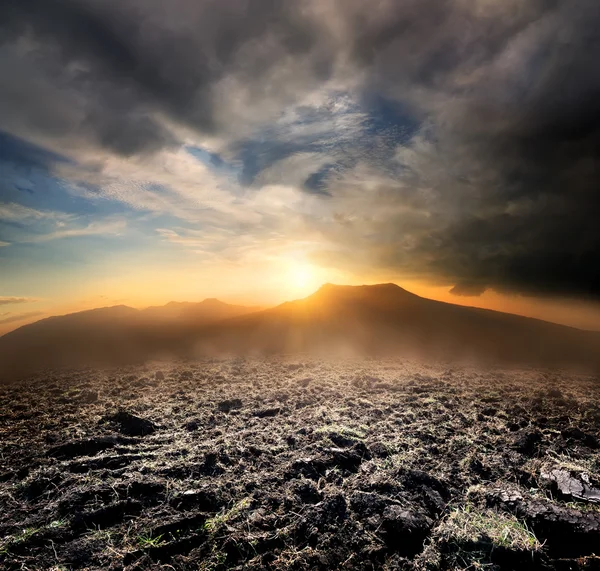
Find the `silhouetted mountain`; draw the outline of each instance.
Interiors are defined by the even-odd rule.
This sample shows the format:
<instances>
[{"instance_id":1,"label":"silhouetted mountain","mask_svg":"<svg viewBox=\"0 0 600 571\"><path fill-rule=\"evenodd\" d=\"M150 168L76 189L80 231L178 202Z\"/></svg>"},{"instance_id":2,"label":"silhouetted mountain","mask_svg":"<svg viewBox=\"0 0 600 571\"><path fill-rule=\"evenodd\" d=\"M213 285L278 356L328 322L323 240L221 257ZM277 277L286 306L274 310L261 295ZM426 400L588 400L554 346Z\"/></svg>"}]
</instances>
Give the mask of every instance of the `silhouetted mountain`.
<instances>
[{"instance_id":1,"label":"silhouetted mountain","mask_svg":"<svg viewBox=\"0 0 600 571\"><path fill-rule=\"evenodd\" d=\"M231 305L214 298L210 298L198 303L188 302L171 302L163 306L155 306L149 307L141 311L142 317L150 319L167 320L175 320L201 322L215 321L255 312L262 308Z\"/></svg>"},{"instance_id":2,"label":"silhouetted mountain","mask_svg":"<svg viewBox=\"0 0 600 571\"><path fill-rule=\"evenodd\" d=\"M213 355L254 355L314 353L324 356L357 355L382 355L487 361L506 361L535 364L599 366L600 333L589 332L515 315L455 305L422 298L393 284L354 287L326 284L310 297L260 311L225 304L214 299L198 303L173 303L140 311L123 306L95 310L46 319L23 327L0 338L0 377L21 375L44 368L49 368L131 363L148 359Z\"/></svg>"},{"instance_id":3,"label":"silhouetted mountain","mask_svg":"<svg viewBox=\"0 0 600 571\"><path fill-rule=\"evenodd\" d=\"M0 379L24 375L41 369L52 368L90 366L101 364L117 364L142 361L153 356L169 356L178 352L185 340L192 338L198 329L219 320L253 312L256 308L230 305L215 299L208 299L198 303L184 303L172 302L166 305L139 310L124 305L96 309L47 318L21 327L0 337Z\"/></svg>"},{"instance_id":4,"label":"silhouetted mountain","mask_svg":"<svg viewBox=\"0 0 600 571\"><path fill-rule=\"evenodd\" d=\"M461 306L422 298L393 284L354 287L326 284L308 298L284 304L272 309L217 324L206 332L200 350L248 354L315 352L325 355L350 354L423 356L448 359L505 360L528 363L596 365L600 334L506 313Z\"/></svg>"}]
</instances>

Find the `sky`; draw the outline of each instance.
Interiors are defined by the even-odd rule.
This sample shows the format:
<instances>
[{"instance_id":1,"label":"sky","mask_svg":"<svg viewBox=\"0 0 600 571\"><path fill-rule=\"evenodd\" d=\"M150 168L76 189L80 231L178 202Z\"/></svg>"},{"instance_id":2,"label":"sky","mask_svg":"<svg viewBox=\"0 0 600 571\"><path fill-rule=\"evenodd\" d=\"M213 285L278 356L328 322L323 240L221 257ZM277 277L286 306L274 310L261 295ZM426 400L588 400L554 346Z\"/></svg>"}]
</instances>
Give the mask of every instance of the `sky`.
<instances>
[{"instance_id":1,"label":"sky","mask_svg":"<svg viewBox=\"0 0 600 571\"><path fill-rule=\"evenodd\" d=\"M115 0L4 0L0 5L0 334L44 316L121 303L136 307L211 296L237 303L268 305L308 295L325 282L355 284L393 281L416 293L441 300L520 313L585 328L600 329L600 31L600 6L596 0Z\"/></svg>"}]
</instances>

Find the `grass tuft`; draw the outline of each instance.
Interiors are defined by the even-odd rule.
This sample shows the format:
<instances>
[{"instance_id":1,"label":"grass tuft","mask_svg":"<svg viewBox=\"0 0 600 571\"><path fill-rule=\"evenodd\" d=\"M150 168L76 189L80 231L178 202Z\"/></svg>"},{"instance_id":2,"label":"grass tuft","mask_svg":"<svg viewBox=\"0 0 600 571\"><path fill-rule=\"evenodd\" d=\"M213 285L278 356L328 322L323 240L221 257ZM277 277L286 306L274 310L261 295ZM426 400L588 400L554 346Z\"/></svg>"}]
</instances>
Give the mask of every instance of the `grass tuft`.
<instances>
[{"instance_id":1,"label":"grass tuft","mask_svg":"<svg viewBox=\"0 0 600 571\"><path fill-rule=\"evenodd\" d=\"M466 506L453 509L433 532L430 541L421 555L416 560L417 569L437 570L450 568L454 569L467 570L496 568L493 562L497 553L510 553L514 563L525 564L533 559L543 546L525 524L512 515L498 512L490 509L480 509L468 503Z\"/></svg>"},{"instance_id":2,"label":"grass tuft","mask_svg":"<svg viewBox=\"0 0 600 571\"><path fill-rule=\"evenodd\" d=\"M331 424L324 426L320 427L315 430L315 434L322 434L326 435L336 433L352 439L360 440L364 440L366 438L368 429L365 427L361 427L361 429L356 429L345 425L337 424Z\"/></svg>"},{"instance_id":3,"label":"grass tuft","mask_svg":"<svg viewBox=\"0 0 600 571\"><path fill-rule=\"evenodd\" d=\"M244 498L227 511L216 515L205 522L203 527L206 532L211 535L215 535L218 531L224 527L228 521L238 515L242 511L249 507L250 503L250 498Z\"/></svg>"},{"instance_id":4,"label":"grass tuft","mask_svg":"<svg viewBox=\"0 0 600 571\"><path fill-rule=\"evenodd\" d=\"M437 529L436 534L438 541L442 542L463 544L467 543L476 544L489 544L493 547L501 547L516 551L539 551L542 546L533 533L529 530L525 524L512 515L502 513L489 509L480 510L470 505L453 510Z\"/></svg>"},{"instance_id":5,"label":"grass tuft","mask_svg":"<svg viewBox=\"0 0 600 571\"><path fill-rule=\"evenodd\" d=\"M142 548L149 548L156 547L160 546L163 542L163 536L162 534L155 537L149 534L141 534L137 539L138 545Z\"/></svg>"}]
</instances>

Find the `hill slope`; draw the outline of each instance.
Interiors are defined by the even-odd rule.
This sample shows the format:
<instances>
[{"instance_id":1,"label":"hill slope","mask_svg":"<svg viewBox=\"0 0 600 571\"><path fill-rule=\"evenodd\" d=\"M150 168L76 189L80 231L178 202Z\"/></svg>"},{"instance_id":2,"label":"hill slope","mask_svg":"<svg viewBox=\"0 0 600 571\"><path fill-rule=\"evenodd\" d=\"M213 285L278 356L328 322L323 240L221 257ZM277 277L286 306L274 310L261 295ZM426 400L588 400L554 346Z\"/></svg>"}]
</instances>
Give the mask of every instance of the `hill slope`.
<instances>
[{"instance_id":1,"label":"hill slope","mask_svg":"<svg viewBox=\"0 0 600 571\"><path fill-rule=\"evenodd\" d=\"M216 321L253 312L256 308L230 305L215 299L208 299L198 303L184 303L172 302L166 305L139 310L122 305L79 312L62 316L51 317L22 327L0 337L0 379L23 376L41 369L130 363L139 362L153 356L169 356L175 353L183 340L193 337L195 331Z\"/></svg>"}]
</instances>

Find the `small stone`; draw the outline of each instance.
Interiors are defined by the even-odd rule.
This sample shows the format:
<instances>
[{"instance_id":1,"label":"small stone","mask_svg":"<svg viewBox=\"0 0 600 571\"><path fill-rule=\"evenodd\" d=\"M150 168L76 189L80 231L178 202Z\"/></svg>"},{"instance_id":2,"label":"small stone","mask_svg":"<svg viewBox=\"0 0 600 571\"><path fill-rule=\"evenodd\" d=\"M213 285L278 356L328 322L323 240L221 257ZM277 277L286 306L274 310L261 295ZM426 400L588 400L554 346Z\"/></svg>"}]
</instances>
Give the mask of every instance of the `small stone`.
<instances>
[{"instance_id":1,"label":"small stone","mask_svg":"<svg viewBox=\"0 0 600 571\"><path fill-rule=\"evenodd\" d=\"M540 474L541 478L551 482L556 490L564 496L571 497L579 500L588 501L594 503L600 503L600 490L591 485L589 481L589 477L584 473L574 476L567 470L557 468L547 471L542 470Z\"/></svg>"}]
</instances>

